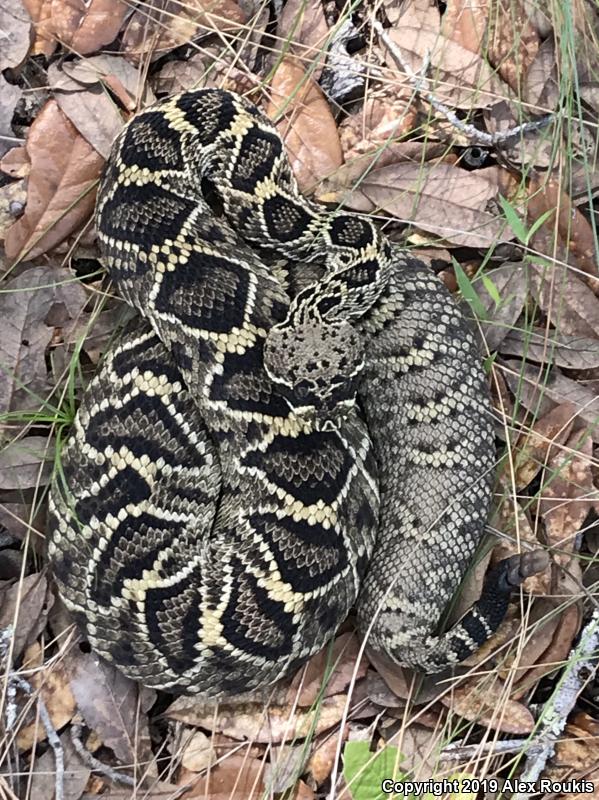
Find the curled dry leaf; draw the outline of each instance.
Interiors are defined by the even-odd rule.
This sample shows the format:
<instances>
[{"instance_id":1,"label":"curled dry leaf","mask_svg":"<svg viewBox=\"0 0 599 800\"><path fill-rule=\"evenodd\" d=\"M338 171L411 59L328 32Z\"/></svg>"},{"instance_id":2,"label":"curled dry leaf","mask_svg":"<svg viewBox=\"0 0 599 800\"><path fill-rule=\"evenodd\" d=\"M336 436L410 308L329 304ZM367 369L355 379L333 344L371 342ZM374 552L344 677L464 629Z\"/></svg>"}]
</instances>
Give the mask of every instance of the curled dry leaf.
<instances>
[{"instance_id":1,"label":"curled dry leaf","mask_svg":"<svg viewBox=\"0 0 599 800\"><path fill-rule=\"evenodd\" d=\"M416 226L456 245L474 247L487 247L512 237L504 219L486 210L489 202L498 196L499 168L491 167L473 172L468 172L452 164L440 163L422 165L403 163L372 170L356 190L361 196L370 202L370 211L380 209L401 220L413 222Z\"/></svg>"},{"instance_id":2,"label":"curled dry leaf","mask_svg":"<svg viewBox=\"0 0 599 800\"><path fill-rule=\"evenodd\" d=\"M0 597L0 631L6 630L10 625L13 629L12 644L12 654L13 662L17 660L27 645L35 640L44 629L46 625L48 612L52 606L54 599L44 575L39 572L25 577L8 588L3 588Z\"/></svg>"},{"instance_id":3,"label":"curled dry leaf","mask_svg":"<svg viewBox=\"0 0 599 800\"><path fill-rule=\"evenodd\" d=\"M28 183L28 198L25 213L6 231L5 246L7 256L11 261L35 257L57 245L82 225L92 212L95 199L94 187L99 177L104 160L80 134L60 109L56 100L49 100L31 126L26 145L31 167Z\"/></svg>"},{"instance_id":4,"label":"curled dry leaf","mask_svg":"<svg viewBox=\"0 0 599 800\"><path fill-rule=\"evenodd\" d=\"M598 767L597 762L597 742L599 738L599 721L581 710L572 715L570 722L566 725L563 736L557 742L555 751L554 762L556 766L566 767L577 772L592 769L596 771Z\"/></svg>"},{"instance_id":5,"label":"curled dry leaf","mask_svg":"<svg viewBox=\"0 0 599 800\"><path fill-rule=\"evenodd\" d=\"M557 406L537 420L530 431L522 434L515 447L514 460L514 468L516 488L523 489L533 480L550 457L560 451L556 446L565 443L573 427L576 410L575 405L569 401Z\"/></svg>"},{"instance_id":6,"label":"curled dry leaf","mask_svg":"<svg viewBox=\"0 0 599 800\"><path fill-rule=\"evenodd\" d=\"M519 398L520 404L537 416L548 412L555 404L570 401L576 406L577 420L584 422L588 427L588 431L594 441L599 442L599 400L596 394L582 384L564 376L559 370L555 369L547 376L544 370L515 361L506 360L502 365L503 373L510 390Z\"/></svg>"},{"instance_id":7,"label":"curled dry leaf","mask_svg":"<svg viewBox=\"0 0 599 800\"><path fill-rule=\"evenodd\" d=\"M534 730L535 720L528 708L518 701L510 699L506 684L490 675L490 678L473 677L466 680L450 692L440 698L441 702L452 711L467 720L475 722L483 727L515 735L526 735Z\"/></svg>"},{"instance_id":8,"label":"curled dry leaf","mask_svg":"<svg viewBox=\"0 0 599 800\"><path fill-rule=\"evenodd\" d=\"M488 22L488 0L480 0L474 4L471 0L448 0L446 9L442 18L441 29L444 35L474 53L480 53L483 49L485 35Z\"/></svg>"},{"instance_id":9,"label":"curled dry leaf","mask_svg":"<svg viewBox=\"0 0 599 800\"><path fill-rule=\"evenodd\" d=\"M76 711L76 705L69 683L70 675L64 661L48 663L35 671L28 681L34 692L42 698L51 721L55 730L59 730L70 721ZM17 737L17 745L24 752L47 738L46 730L39 720L34 718L31 722L20 728ZM35 641L27 650L24 657L25 661L34 662L36 667L43 660L42 647Z\"/></svg>"},{"instance_id":10,"label":"curled dry leaf","mask_svg":"<svg viewBox=\"0 0 599 800\"><path fill-rule=\"evenodd\" d=\"M0 489L24 491L23 490L47 484L51 475L54 456L54 441L44 436L28 436L24 438L12 441L0 451Z\"/></svg>"},{"instance_id":11,"label":"curled dry leaf","mask_svg":"<svg viewBox=\"0 0 599 800\"><path fill-rule=\"evenodd\" d=\"M19 0L0 0L0 26L2 46L0 50L0 73L7 68L16 68L23 62L29 50L32 30L31 19Z\"/></svg>"},{"instance_id":12,"label":"curled dry leaf","mask_svg":"<svg viewBox=\"0 0 599 800\"><path fill-rule=\"evenodd\" d=\"M557 107L559 100L559 88L555 42L551 37L542 42L525 75L522 99L530 110L542 114L553 112Z\"/></svg>"},{"instance_id":13,"label":"curled dry leaf","mask_svg":"<svg viewBox=\"0 0 599 800\"><path fill-rule=\"evenodd\" d=\"M11 126L14 110L22 95L22 91L19 87L7 82L0 72L0 158L8 151L18 143Z\"/></svg>"},{"instance_id":14,"label":"curled dry leaf","mask_svg":"<svg viewBox=\"0 0 599 800\"><path fill-rule=\"evenodd\" d=\"M530 265L529 276L531 292L560 335L578 336L599 339L599 300L582 280L575 275L571 269L554 267L545 269L537 264Z\"/></svg>"},{"instance_id":15,"label":"curled dry leaf","mask_svg":"<svg viewBox=\"0 0 599 800\"><path fill-rule=\"evenodd\" d=\"M4 284L3 291L0 295L0 414L16 410L36 410L42 402L41 397L48 388L46 352L56 333L52 312L58 308L63 312L59 324L64 325L67 320L77 320L87 301L87 293L70 270L46 267L27 270Z\"/></svg>"},{"instance_id":16,"label":"curled dry leaf","mask_svg":"<svg viewBox=\"0 0 599 800\"><path fill-rule=\"evenodd\" d=\"M193 772L200 772L210 767L214 760L215 756L213 744L211 738L200 731L195 731L189 730L183 733L183 741L181 753L181 763L184 768Z\"/></svg>"},{"instance_id":17,"label":"curled dry leaf","mask_svg":"<svg viewBox=\"0 0 599 800\"><path fill-rule=\"evenodd\" d=\"M459 108L484 107L495 101L496 97L505 95L506 88L489 65L478 53L464 46L455 39L449 38L437 22L432 24L430 12L425 9L424 18L421 13L414 16L412 6L408 4L406 12L399 19L396 26L388 31L390 38L400 48L403 58L413 72L418 74L426 58L430 59L429 74L434 77L427 87L438 99ZM387 52L386 59L388 64L398 71L399 80L409 85L402 67L397 65L391 54Z\"/></svg>"},{"instance_id":18,"label":"curled dry leaf","mask_svg":"<svg viewBox=\"0 0 599 800\"><path fill-rule=\"evenodd\" d=\"M62 64L62 72L81 84L93 86L98 83L104 84L118 99L125 109L132 112L136 110L139 105L144 106L153 102L155 98L148 84L144 82L144 78L139 68L120 56L115 56L107 54L101 54L72 62L66 62Z\"/></svg>"},{"instance_id":19,"label":"curled dry leaf","mask_svg":"<svg viewBox=\"0 0 599 800\"><path fill-rule=\"evenodd\" d=\"M531 668L522 673L518 674L512 695L516 700L524 697L538 682L541 678L561 668L567 663L570 652L581 625L582 616L579 604L575 603L558 609L548 621L548 628L552 633L548 647L537 658L533 665L532 658L527 661L532 664ZM524 652L528 649L525 645Z\"/></svg>"},{"instance_id":20,"label":"curled dry leaf","mask_svg":"<svg viewBox=\"0 0 599 800\"><path fill-rule=\"evenodd\" d=\"M332 669L322 695L328 697L343 691L353 679L357 680L365 676L367 671L366 659L362 658L358 664L360 652L360 644L356 636L351 633L343 633L335 639L331 647L325 647L308 661L304 668L298 671L291 682L287 696L290 703L296 702L301 706L311 706L323 690L324 678L328 671Z\"/></svg>"},{"instance_id":21,"label":"curled dry leaf","mask_svg":"<svg viewBox=\"0 0 599 800\"><path fill-rule=\"evenodd\" d=\"M182 770L178 778L179 787L191 784L190 789L184 794L185 800L261 800L264 796L265 791L264 770L264 761L241 754L234 753L226 758L198 779L196 774Z\"/></svg>"},{"instance_id":22,"label":"curled dry leaf","mask_svg":"<svg viewBox=\"0 0 599 800\"><path fill-rule=\"evenodd\" d=\"M563 191L562 186L557 180L532 174L528 182L527 219L530 226L548 211L552 211L532 237L531 243L537 250L553 259L557 258L580 269L589 276L588 280L592 290L599 293L599 273L595 248L595 238L592 226L586 218L576 207L567 193Z\"/></svg>"},{"instance_id":23,"label":"curled dry leaf","mask_svg":"<svg viewBox=\"0 0 599 800\"><path fill-rule=\"evenodd\" d=\"M304 737L309 733L316 735L338 723L342 717L348 700L347 696L341 694L323 699L318 708L308 709L293 708L293 704L286 705L270 704L266 706L262 703L256 702L240 704L220 702L216 716L214 704L195 701L189 698L182 697L175 700L169 707L165 713L169 718L209 730L220 732L235 739L266 743L278 743Z\"/></svg>"},{"instance_id":24,"label":"curled dry leaf","mask_svg":"<svg viewBox=\"0 0 599 800\"><path fill-rule=\"evenodd\" d=\"M491 64L507 84L517 93L521 90L522 77L526 74L538 51L541 39L532 19L532 4L522 0L482 0L487 11L488 27L486 43L487 56Z\"/></svg>"},{"instance_id":25,"label":"curled dry leaf","mask_svg":"<svg viewBox=\"0 0 599 800\"><path fill-rule=\"evenodd\" d=\"M503 355L521 356L527 361L531 361L548 364L553 364L562 368L577 370L589 370L599 367L599 339L563 335L554 330L548 331L542 328L535 328L531 330L521 330L513 329L502 341L500 351Z\"/></svg>"},{"instance_id":26,"label":"curled dry leaf","mask_svg":"<svg viewBox=\"0 0 599 800\"><path fill-rule=\"evenodd\" d=\"M508 262L500 267L486 273L486 277L493 285L500 300L499 305L488 291L486 284L481 280L476 282L475 287L479 297L487 313L487 318L481 322L481 329L489 351L498 350L503 340L513 328L521 313L527 296L527 274L524 264Z\"/></svg>"},{"instance_id":27,"label":"curled dry leaf","mask_svg":"<svg viewBox=\"0 0 599 800\"><path fill-rule=\"evenodd\" d=\"M340 735L343 742L347 740L348 732L348 726L344 726L343 732L337 731L335 734L323 735L322 739L316 741L311 755L306 766L306 771L314 783L319 787L329 777L336 762L338 744Z\"/></svg>"},{"instance_id":28,"label":"curled dry leaf","mask_svg":"<svg viewBox=\"0 0 599 800\"><path fill-rule=\"evenodd\" d=\"M95 655L81 653L75 647L69 655L68 663L72 673L71 688L79 709L85 720L86 725L98 735L106 746L112 749L118 760L125 764L133 764L141 761L152 753L139 753L139 745L148 739L144 729L147 728L147 721L140 714L140 697L137 684Z\"/></svg>"},{"instance_id":29,"label":"curled dry leaf","mask_svg":"<svg viewBox=\"0 0 599 800\"><path fill-rule=\"evenodd\" d=\"M34 21L36 30L35 52L50 55L59 42L74 52L83 55L93 52L112 42L118 34L128 9L127 0L23 0L24 5Z\"/></svg>"},{"instance_id":30,"label":"curled dry leaf","mask_svg":"<svg viewBox=\"0 0 599 800\"><path fill-rule=\"evenodd\" d=\"M278 20L276 35L287 50L287 54L296 56L305 64L310 64L311 75L315 80L319 79L326 56L326 45L329 31L321 0L288 0L283 6Z\"/></svg>"},{"instance_id":31,"label":"curled dry leaf","mask_svg":"<svg viewBox=\"0 0 599 800\"><path fill-rule=\"evenodd\" d=\"M54 89L54 96L64 114L93 148L106 160L109 156L112 144L124 123L123 117L109 95L99 83L85 88L75 79L64 73L57 65L53 64L48 71L49 86Z\"/></svg>"},{"instance_id":32,"label":"curled dry leaf","mask_svg":"<svg viewBox=\"0 0 599 800\"><path fill-rule=\"evenodd\" d=\"M430 156L431 144L408 142L394 145L394 140L411 131L416 127L417 108L413 101L413 92L394 85L368 93L362 108L345 118L339 127L340 138L346 161L369 152L373 154L371 166L375 164L380 167L398 161L410 159L409 148L416 151L411 157L416 161L428 160ZM416 158L420 153L421 159Z\"/></svg>"},{"instance_id":33,"label":"curled dry leaf","mask_svg":"<svg viewBox=\"0 0 599 800\"><path fill-rule=\"evenodd\" d=\"M599 492L594 488L592 471L593 455L592 441L585 433L575 432L562 447L553 451L546 468L540 492L540 511L545 523L545 530L548 543L559 550L572 552L576 535L581 528L588 514L599 497ZM566 566L570 560L569 554L557 553L556 560Z\"/></svg>"},{"instance_id":34,"label":"curled dry leaf","mask_svg":"<svg viewBox=\"0 0 599 800\"><path fill-rule=\"evenodd\" d=\"M285 58L278 67L271 82L271 99L266 110L271 119L276 120L278 129L284 141L293 170L302 192L310 192L322 176L332 173L342 164L343 160L337 127L327 101L319 87L296 60Z\"/></svg>"},{"instance_id":35,"label":"curled dry leaf","mask_svg":"<svg viewBox=\"0 0 599 800\"><path fill-rule=\"evenodd\" d=\"M59 737L64 759L63 800L81 800L91 774L91 769L83 763L72 742L70 731L66 730ZM55 800L55 782L53 778L56 768L55 754L52 748L48 748L41 756L36 757L32 767L32 771L29 797L38 800Z\"/></svg>"},{"instance_id":36,"label":"curled dry leaf","mask_svg":"<svg viewBox=\"0 0 599 800\"><path fill-rule=\"evenodd\" d=\"M246 17L238 4L232 0L153 0L149 4L145 3L132 14L125 30L122 41L122 51L130 58L137 60L148 54L154 59L192 40L196 35L214 32L235 31L246 22Z\"/></svg>"}]
</instances>

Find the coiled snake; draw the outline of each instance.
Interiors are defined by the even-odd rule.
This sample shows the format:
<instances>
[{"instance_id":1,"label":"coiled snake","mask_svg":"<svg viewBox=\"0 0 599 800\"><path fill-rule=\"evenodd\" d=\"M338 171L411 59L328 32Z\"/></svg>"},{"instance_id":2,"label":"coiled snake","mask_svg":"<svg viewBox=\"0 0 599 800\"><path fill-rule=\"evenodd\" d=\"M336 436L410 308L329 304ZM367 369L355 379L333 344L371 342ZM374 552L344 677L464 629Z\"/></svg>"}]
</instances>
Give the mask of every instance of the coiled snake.
<instances>
[{"instance_id":1,"label":"coiled snake","mask_svg":"<svg viewBox=\"0 0 599 800\"><path fill-rule=\"evenodd\" d=\"M459 584L483 532L490 499L494 462L493 428L485 380L473 336L444 286L419 263L390 245L369 220L343 213L330 213L300 196L277 131L258 109L234 93L205 89L179 95L136 116L116 139L98 191L96 221L105 264L121 295L146 321L129 328L108 355L85 393L51 492L49 554L60 593L95 650L144 684L177 692L225 695L266 685L294 669L325 644L357 601L358 625L371 644L400 663L434 673L462 659L487 638L503 617L510 589L530 570L517 557L501 563L491 574L479 602L449 632L438 634L443 611Z\"/></svg>"}]
</instances>

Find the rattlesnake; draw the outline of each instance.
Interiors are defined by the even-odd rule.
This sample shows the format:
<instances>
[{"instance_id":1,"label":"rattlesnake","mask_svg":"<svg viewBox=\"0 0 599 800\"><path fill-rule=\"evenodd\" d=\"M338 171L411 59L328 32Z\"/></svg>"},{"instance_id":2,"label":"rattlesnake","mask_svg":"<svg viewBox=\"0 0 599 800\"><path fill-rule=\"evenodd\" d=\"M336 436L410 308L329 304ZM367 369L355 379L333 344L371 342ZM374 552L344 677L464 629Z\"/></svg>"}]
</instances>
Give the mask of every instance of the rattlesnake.
<instances>
[{"instance_id":1,"label":"rattlesnake","mask_svg":"<svg viewBox=\"0 0 599 800\"><path fill-rule=\"evenodd\" d=\"M233 93L205 88L176 96L137 115L116 139L99 188L96 219L104 262L122 297L147 320L131 325L107 356L85 393L51 491L49 555L61 595L95 650L144 684L179 692L224 695L268 684L296 668L329 640L356 601L359 627L372 645L404 665L438 672L471 653L501 621L511 588L535 567L515 557L496 567L479 603L449 633L437 635L442 614L460 582L482 534L489 506L495 454L492 419L485 379L473 335L447 290L424 266L390 244L367 218L330 212L300 196L277 130L255 106Z\"/></svg>"}]
</instances>

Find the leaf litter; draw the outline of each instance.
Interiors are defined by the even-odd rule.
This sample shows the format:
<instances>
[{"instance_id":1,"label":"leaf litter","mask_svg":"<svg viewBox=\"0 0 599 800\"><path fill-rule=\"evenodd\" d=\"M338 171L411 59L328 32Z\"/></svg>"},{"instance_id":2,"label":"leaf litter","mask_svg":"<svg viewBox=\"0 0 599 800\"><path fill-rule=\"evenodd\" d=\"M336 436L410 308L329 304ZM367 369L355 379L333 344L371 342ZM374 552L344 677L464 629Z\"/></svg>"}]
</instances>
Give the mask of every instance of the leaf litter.
<instances>
[{"instance_id":1,"label":"leaf litter","mask_svg":"<svg viewBox=\"0 0 599 800\"><path fill-rule=\"evenodd\" d=\"M572 3L572 49L567 58L558 46L566 34L551 11L520 0L404 0L385 0L382 7L388 39L377 36L365 9L351 16L331 3L286 1L272 8L245 0L155 0L132 7L121 0L16 0L1 3L0 240L4 242L0 304L0 557L9 565L0 586L0 630L11 642L9 670L30 681L29 699L17 692L17 751L9 755L14 796L42 800L54 797L55 756L38 713L43 702L64 753L64 797L131 797L133 789L118 786L118 773L126 773L144 797L245 800L272 792L299 800L343 793L360 800L381 769L428 777L442 775L441 747L465 721L474 743L489 730L500 736L525 736L535 728L535 716L568 658L595 591L592 561L597 554L599 406L599 273L591 204L599 183L596 117L597 29L589 1ZM53 468L60 427L72 416L71 400L100 359L124 316L112 299L98 315L89 299L106 293L106 285L88 277L100 268L90 219L97 180L115 134L132 113L170 92L215 84L250 94L276 121L303 191L325 201L379 217L392 238L426 260L468 303L485 350L501 442L492 536L465 581L452 613L457 616L478 596L488 568L506 555L541 546L553 554L550 568L526 581L498 632L449 682L412 675L361 646L349 628L272 694L217 703L148 694L101 662L65 629L30 521L43 528L44 490ZM584 691L546 774L554 777L594 767L587 742L596 738L598 724ZM84 762L71 733L81 728L82 748L106 765L104 773ZM508 132L552 112L550 125L531 126L510 140ZM351 86L348 95L327 94L326 87ZM44 80L33 84L28 71L34 63ZM340 758L345 747L354 760L346 771ZM562 112L564 90L577 101ZM575 87L564 84L573 69L579 77Z\"/></svg>"}]
</instances>

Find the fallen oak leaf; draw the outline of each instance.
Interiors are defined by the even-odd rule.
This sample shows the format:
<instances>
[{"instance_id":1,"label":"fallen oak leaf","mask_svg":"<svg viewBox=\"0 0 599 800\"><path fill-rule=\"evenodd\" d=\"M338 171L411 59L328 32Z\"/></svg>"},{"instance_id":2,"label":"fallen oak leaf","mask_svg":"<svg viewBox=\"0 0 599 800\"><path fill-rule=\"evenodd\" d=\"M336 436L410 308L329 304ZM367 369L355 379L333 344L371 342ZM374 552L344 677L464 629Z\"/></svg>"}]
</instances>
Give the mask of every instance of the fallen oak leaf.
<instances>
[{"instance_id":1,"label":"fallen oak leaf","mask_svg":"<svg viewBox=\"0 0 599 800\"><path fill-rule=\"evenodd\" d=\"M523 735L531 733L535 726L535 720L530 710L520 702L509 697L504 683L498 679L494 679L492 685L478 677L474 677L466 680L450 692L440 697L441 703L456 714L469 721L474 722L486 728L516 735Z\"/></svg>"},{"instance_id":2,"label":"fallen oak leaf","mask_svg":"<svg viewBox=\"0 0 599 800\"><path fill-rule=\"evenodd\" d=\"M563 447L555 450L549 458L541 488L539 506L541 515L545 523L545 530L548 544L558 550L571 552L574 547L576 535L581 528L587 516L599 496L599 492L594 488L592 471L593 455L593 443L589 436L576 432L565 443ZM571 557L567 554L558 552L555 557L557 562L566 566L569 562Z\"/></svg>"},{"instance_id":3,"label":"fallen oak leaf","mask_svg":"<svg viewBox=\"0 0 599 800\"><path fill-rule=\"evenodd\" d=\"M128 9L126 0L61 0L23 0L24 5L35 24L36 32L35 52L51 55L59 42L76 52L83 55L93 52L110 43L115 39L119 32Z\"/></svg>"},{"instance_id":4,"label":"fallen oak leaf","mask_svg":"<svg viewBox=\"0 0 599 800\"><path fill-rule=\"evenodd\" d=\"M294 704L269 704L265 706L264 702L233 703L221 702L215 715L215 703L203 703L188 697L182 697L175 700L164 714L169 718L208 730L220 732L237 740L248 740L259 743L279 743L284 740L289 741L311 735L316 735L334 726L342 719L348 700L345 694L338 694L331 697L324 698L318 707L306 709L294 708Z\"/></svg>"},{"instance_id":5,"label":"fallen oak leaf","mask_svg":"<svg viewBox=\"0 0 599 800\"><path fill-rule=\"evenodd\" d=\"M272 98L265 111L271 119L277 120L276 125L284 141L292 168L302 192L310 192L322 177L335 171L344 162L337 127L328 103L320 88L306 72L301 64L292 58L284 58L273 77L271 84Z\"/></svg>"},{"instance_id":6,"label":"fallen oak leaf","mask_svg":"<svg viewBox=\"0 0 599 800\"><path fill-rule=\"evenodd\" d=\"M247 16L234 0L154 0L149 6L147 4L134 11L129 20L122 38L122 52L129 58L140 61L144 55L151 54L153 59L190 41L200 32L205 33L229 30L237 30L247 22Z\"/></svg>"},{"instance_id":7,"label":"fallen oak leaf","mask_svg":"<svg viewBox=\"0 0 599 800\"><path fill-rule=\"evenodd\" d=\"M115 103L99 82L85 88L76 80L61 71L58 66L53 64L48 71L49 86L54 89L54 96L61 109L78 131L87 141L104 159L108 159L113 142L124 124L124 120Z\"/></svg>"},{"instance_id":8,"label":"fallen oak leaf","mask_svg":"<svg viewBox=\"0 0 599 800\"><path fill-rule=\"evenodd\" d=\"M557 451L556 446L564 443L568 438L573 427L576 411L575 405L569 401L557 406L537 420L530 431L523 434L518 441L515 447L515 484L517 489L522 489L529 485L536 476L552 453Z\"/></svg>"},{"instance_id":9,"label":"fallen oak leaf","mask_svg":"<svg viewBox=\"0 0 599 800\"><path fill-rule=\"evenodd\" d=\"M441 162L430 164L399 163L371 171L364 179L356 191L371 202L371 212L380 209L403 221L409 221L422 230L435 234L444 240L460 246L487 247L513 237L505 221L496 213L486 211L489 202L498 196L500 171L493 167L470 173L453 164Z\"/></svg>"},{"instance_id":10,"label":"fallen oak leaf","mask_svg":"<svg viewBox=\"0 0 599 800\"><path fill-rule=\"evenodd\" d=\"M48 101L32 124L27 138L26 147L31 164L28 185L27 205L24 214L6 231L5 246L7 258L13 262L35 257L53 248L81 226L92 213L95 200L94 188L100 175L104 160L79 133L60 109L56 99Z\"/></svg>"}]
</instances>

